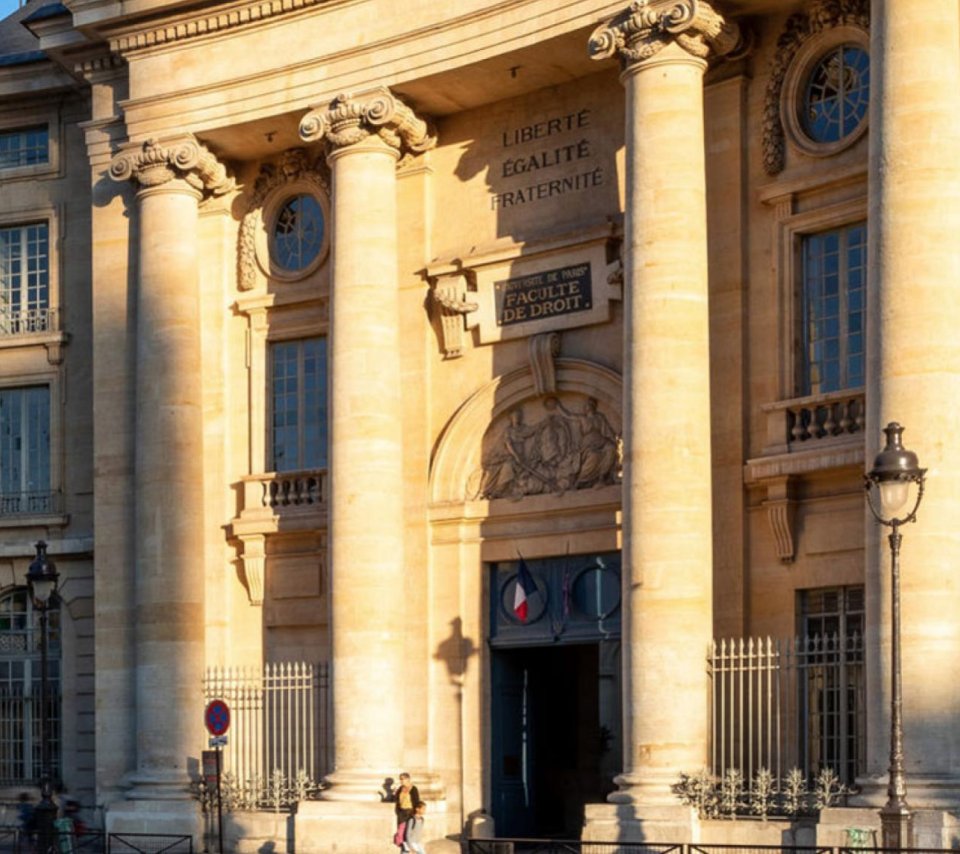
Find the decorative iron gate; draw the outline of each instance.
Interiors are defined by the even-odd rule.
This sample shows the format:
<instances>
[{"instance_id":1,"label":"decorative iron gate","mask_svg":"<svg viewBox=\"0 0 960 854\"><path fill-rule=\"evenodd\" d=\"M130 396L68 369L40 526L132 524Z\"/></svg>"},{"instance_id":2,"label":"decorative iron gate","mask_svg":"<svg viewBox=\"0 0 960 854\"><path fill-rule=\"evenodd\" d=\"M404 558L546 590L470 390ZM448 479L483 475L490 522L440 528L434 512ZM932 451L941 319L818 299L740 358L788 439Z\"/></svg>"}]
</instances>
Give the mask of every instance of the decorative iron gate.
<instances>
[{"instance_id":1,"label":"decorative iron gate","mask_svg":"<svg viewBox=\"0 0 960 854\"><path fill-rule=\"evenodd\" d=\"M749 782L762 767L781 780L791 768L800 768L809 779L824 768L831 768L843 783L852 784L865 765L865 725L863 635L847 636L817 636L792 639L750 638L714 641L708 654L708 670L711 680L711 772L718 776L735 767Z\"/></svg>"},{"instance_id":2,"label":"decorative iron gate","mask_svg":"<svg viewBox=\"0 0 960 854\"><path fill-rule=\"evenodd\" d=\"M329 669L327 663L281 662L265 664L262 671L254 668L208 668L204 681L205 703L218 698L226 701L231 711L231 725L223 760L225 773L229 772L238 784L258 788L279 771L289 783L301 777L317 783L330 769L330 714Z\"/></svg>"}]
</instances>

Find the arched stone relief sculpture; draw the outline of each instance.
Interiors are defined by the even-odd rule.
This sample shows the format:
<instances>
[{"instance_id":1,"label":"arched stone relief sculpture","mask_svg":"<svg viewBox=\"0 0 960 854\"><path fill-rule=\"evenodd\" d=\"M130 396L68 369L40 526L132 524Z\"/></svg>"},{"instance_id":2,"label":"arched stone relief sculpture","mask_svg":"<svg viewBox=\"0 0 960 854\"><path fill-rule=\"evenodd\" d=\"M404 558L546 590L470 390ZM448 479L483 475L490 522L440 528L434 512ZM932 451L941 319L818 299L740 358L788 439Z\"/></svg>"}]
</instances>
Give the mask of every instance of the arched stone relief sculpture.
<instances>
[{"instance_id":1,"label":"arched stone relief sculpture","mask_svg":"<svg viewBox=\"0 0 960 854\"><path fill-rule=\"evenodd\" d=\"M505 498L518 499L528 495L561 494L571 490L599 487L616 484L620 481L622 454L621 438L599 406L597 398L581 395L550 396L543 398L542 402L519 405L491 425L484 439L481 465L468 484L468 498L490 499Z\"/></svg>"},{"instance_id":2,"label":"arched stone relief sculpture","mask_svg":"<svg viewBox=\"0 0 960 854\"><path fill-rule=\"evenodd\" d=\"M431 464L431 500L432 504L506 498L515 500L534 495L555 495L619 484L621 471L620 408L622 385L620 374L593 362L568 358L554 359L555 382L552 393L539 393L532 367L523 367L488 383L474 393L452 417L439 440Z\"/></svg>"},{"instance_id":3,"label":"arched stone relief sculpture","mask_svg":"<svg viewBox=\"0 0 960 854\"><path fill-rule=\"evenodd\" d=\"M766 173L771 176L779 174L785 166L785 133L781 115L781 105L785 80L792 62L805 43L822 32L840 26L854 26L868 32L870 16L869 0L812 0L807 11L795 13L788 19L778 40L776 50L771 65L765 96L762 141L763 163Z\"/></svg>"},{"instance_id":4,"label":"arched stone relief sculpture","mask_svg":"<svg viewBox=\"0 0 960 854\"><path fill-rule=\"evenodd\" d=\"M240 226L238 242L238 289L249 290L255 286L257 267L266 275L276 274L271 268L266 239L259 239L263 234L267 217L263 213L270 197L281 188L295 189L298 185L315 194L325 207L330 192L323 157L311 158L305 149L296 148L285 151L277 163L267 163L262 166Z\"/></svg>"}]
</instances>

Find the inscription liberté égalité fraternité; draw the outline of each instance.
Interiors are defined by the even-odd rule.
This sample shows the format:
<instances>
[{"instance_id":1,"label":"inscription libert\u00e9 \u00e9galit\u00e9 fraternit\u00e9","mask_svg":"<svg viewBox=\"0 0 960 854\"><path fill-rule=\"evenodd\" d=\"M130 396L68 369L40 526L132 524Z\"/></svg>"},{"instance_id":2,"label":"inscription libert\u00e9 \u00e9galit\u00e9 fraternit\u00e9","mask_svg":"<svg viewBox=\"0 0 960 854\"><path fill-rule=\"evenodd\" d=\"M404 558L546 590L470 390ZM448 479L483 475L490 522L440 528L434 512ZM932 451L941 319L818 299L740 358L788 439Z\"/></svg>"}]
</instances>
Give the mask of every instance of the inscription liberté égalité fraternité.
<instances>
[{"instance_id":1,"label":"inscription libert\u00e9 \u00e9galit\u00e9 fraternit\u00e9","mask_svg":"<svg viewBox=\"0 0 960 854\"><path fill-rule=\"evenodd\" d=\"M584 263L500 281L494 283L498 325L506 326L589 309L592 304L592 293L590 263Z\"/></svg>"},{"instance_id":2,"label":"inscription libert\u00e9 \u00e9galit\u00e9 fraternit\u00e9","mask_svg":"<svg viewBox=\"0 0 960 854\"><path fill-rule=\"evenodd\" d=\"M594 157L593 145L589 137L578 134L578 138L567 141L558 136L590 128L590 110L585 108L580 111L553 116L542 121L521 126L501 133L502 148L510 150L495 173L498 179L526 179L530 182L514 189L504 190L491 195L491 209L502 209L571 192L598 186L603 183L603 169L600 165L587 169L577 165ZM574 163L575 173L537 181L546 170ZM532 150L528 147L532 142L537 146Z\"/></svg>"}]
</instances>

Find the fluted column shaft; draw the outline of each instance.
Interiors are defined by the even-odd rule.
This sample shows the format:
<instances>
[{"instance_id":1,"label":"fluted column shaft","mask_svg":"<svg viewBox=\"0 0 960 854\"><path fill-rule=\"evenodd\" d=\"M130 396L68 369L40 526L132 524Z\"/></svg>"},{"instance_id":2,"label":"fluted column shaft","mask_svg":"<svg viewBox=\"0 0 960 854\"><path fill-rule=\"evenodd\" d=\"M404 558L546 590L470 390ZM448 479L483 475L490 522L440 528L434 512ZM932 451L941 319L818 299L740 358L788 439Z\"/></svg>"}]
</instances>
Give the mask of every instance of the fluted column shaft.
<instances>
[{"instance_id":1,"label":"fluted column shaft","mask_svg":"<svg viewBox=\"0 0 960 854\"><path fill-rule=\"evenodd\" d=\"M612 801L675 804L670 788L680 772L703 768L707 758L707 689L704 658L712 631L712 530L707 250L702 77L714 35L728 39L727 25L705 4L677 3L667 11L653 13L641 3L593 35L590 49L598 58L619 53L624 69L621 78L626 91L626 182L624 330L623 625L623 769Z\"/></svg>"},{"instance_id":2,"label":"fluted column shaft","mask_svg":"<svg viewBox=\"0 0 960 854\"><path fill-rule=\"evenodd\" d=\"M204 662L203 481L200 310L197 237L199 204L207 184L200 161L223 172L206 150L188 138L165 144L151 142L118 155L110 170L116 180L134 179L140 187L137 193L138 251L136 307L135 562L136 688L137 756L131 797L148 799L188 797L188 760L203 746L200 686Z\"/></svg>"},{"instance_id":3,"label":"fluted column shaft","mask_svg":"<svg viewBox=\"0 0 960 854\"><path fill-rule=\"evenodd\" d=\"M922 0L874 0L871 6L871 99L869 155L869 242L867 404L867 465L882 446L882 426L894 420L906 426L904 440L928 470L927 485L917 524L903 527L901 567L904 752L911 806L955 802L960 776L960 697L953 687L960 683L960 586L957 582L960 559L960 490L955 486L960 479L960 408L960 336L956 335L960 306L960 255L956 249L960 223L960 164L954 154L960 147L960 13L956 3L929 3ZM886 537L868 514L867 529L868 774L880 778L887 773L890 717L890 555ZM923 790L920 777L935 785Z\"/></svg>"},{"instance_id":4,"label":"fluted column shaft","mask_svg":"<svg viewBox=\"0 0 960 854\"><path fill-rule=\"evenodd\" d=\"M384 776L396 776L403 758L403 735L392 722L404 696L403 630L411 612L405 605L403 483L403 452L397 247L396 168L403 146L404 121L426 128L384 89L360 99L342 97L301 122L301 135L306 141L325 140L332 177L332 265L330 327L330 499L329 524L334 713L334 769L323 795L327 800L378 799Z\"/></svg>"}]
</instances>

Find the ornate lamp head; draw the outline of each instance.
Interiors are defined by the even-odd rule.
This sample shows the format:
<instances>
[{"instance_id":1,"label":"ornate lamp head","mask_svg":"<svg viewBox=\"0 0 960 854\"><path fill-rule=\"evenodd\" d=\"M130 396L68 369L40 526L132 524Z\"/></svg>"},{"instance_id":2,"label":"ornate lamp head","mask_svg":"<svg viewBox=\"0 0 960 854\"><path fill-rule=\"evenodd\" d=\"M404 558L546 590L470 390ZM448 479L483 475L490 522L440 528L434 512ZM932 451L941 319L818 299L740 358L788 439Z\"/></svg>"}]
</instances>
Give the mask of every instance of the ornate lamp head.
<instances>
[{"instance_id":1,"label":"ornate lamp head","mask_svg":"<svg viewBox=\"0 0 960 854\"><path fill-rule=\"evenodd\" d=\"M47 545L43 540L36 542L36 556L29 566L26 577L35 606L41 610L46 608L56 588L59 576L54 563L49 559L46 553Z\"/></svg>"},{"instance_id":2,"label":"ornate lamp head","mask_svg":"<svg viewBox=\"0 0 960 854\"><path fill-rule=\"evenodd\" d=\"M914 520L922 497L926 469L920 468L917 454L903 447L902 440L903 427L898 422L890 422L884 429L887 444L876 457L872 470L865 475L865 483L870 508L877 520L886 525L901 524ZM908 504L910 485L916 483L918 488L916 499L912 510L904 516L899 515ZM879 510L874 506L873 495L874 486L879 498Z\"/></svg>"}]
</instances>

